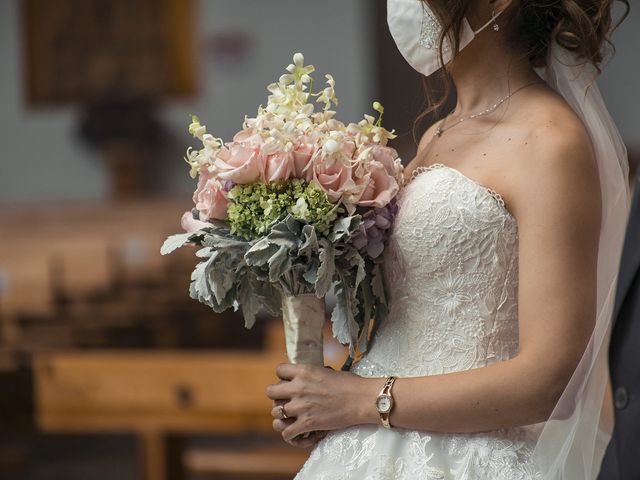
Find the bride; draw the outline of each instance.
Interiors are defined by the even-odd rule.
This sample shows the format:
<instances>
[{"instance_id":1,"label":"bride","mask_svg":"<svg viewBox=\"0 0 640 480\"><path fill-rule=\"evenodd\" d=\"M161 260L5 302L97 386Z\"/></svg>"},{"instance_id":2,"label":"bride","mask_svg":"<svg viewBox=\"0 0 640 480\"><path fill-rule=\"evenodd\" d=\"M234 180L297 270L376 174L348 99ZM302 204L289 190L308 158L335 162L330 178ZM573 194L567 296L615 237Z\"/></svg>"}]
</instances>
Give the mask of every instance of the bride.
<instances>
[{"instance_id":1,"label":"bride","mask_svg":"<svg viewBox=\"0 0 640 480\"><path fill-rule=\"evenodd\" d=\"M282 381L266 389L273 402L274 427L287 442L313 450L296 479L561 479L580 480L596 478L610 429L601 415L605 401L608 328L627 212L626 153L594 83L610 29L612 0L388 0L388 22L396 43L408 62L427 77L440 69L456 85L457 105L450 114L423 133L416 156L406 168L406 181L399 195L399 211L384 259L392 295L389 315L374 334L369 350L354 364L340 371L306 365L280 364L275 372ZM293 439L300 433L314 431L307 439Z\"/></svg>"}]
</instances>

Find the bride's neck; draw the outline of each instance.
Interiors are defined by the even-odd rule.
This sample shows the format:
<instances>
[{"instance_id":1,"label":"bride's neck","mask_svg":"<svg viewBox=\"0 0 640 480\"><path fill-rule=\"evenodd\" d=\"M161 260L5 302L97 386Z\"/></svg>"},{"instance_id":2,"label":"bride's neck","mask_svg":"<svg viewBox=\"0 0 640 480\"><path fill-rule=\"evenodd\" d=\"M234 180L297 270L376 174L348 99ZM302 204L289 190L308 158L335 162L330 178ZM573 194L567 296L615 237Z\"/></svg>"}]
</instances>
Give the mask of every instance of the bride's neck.
<instances>
[{"instance_id":1,"label":"bride's neck","mask_svg":"<svg viewBox=\"0 0 640 480\"><path fill-rule=\"evenodd\" d=\"M451 67L450 72L456 88L457 96L456 115L466 115L475 113L491 106L520 87L540 79L531 66L526 55L521 50L508 47L497 35L493 38L477 38L458 54Z\"/></svg>"}]
</instances>

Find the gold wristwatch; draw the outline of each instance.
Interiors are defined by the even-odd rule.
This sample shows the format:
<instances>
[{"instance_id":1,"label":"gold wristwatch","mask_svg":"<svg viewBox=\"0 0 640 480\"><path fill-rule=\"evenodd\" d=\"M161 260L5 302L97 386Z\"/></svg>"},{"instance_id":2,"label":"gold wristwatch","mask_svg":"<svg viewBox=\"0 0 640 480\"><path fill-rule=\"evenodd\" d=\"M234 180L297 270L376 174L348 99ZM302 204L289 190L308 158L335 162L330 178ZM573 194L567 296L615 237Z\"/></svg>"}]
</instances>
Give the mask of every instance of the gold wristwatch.
<instances>
[{"instance_id":1,"label":"gold wristwatch","mask_svg":"<svg viewBox=\"0 0 640 480\"><path fill-rule=\"evenodd\" d=\"M389 429L391 426L389 419L390 413L394 405L394 401L391 393L391 389L396 378L390 375L387 379L375 402L376 407L380 415L381 422L384 427Z\"/></svg>"}]
</instances>

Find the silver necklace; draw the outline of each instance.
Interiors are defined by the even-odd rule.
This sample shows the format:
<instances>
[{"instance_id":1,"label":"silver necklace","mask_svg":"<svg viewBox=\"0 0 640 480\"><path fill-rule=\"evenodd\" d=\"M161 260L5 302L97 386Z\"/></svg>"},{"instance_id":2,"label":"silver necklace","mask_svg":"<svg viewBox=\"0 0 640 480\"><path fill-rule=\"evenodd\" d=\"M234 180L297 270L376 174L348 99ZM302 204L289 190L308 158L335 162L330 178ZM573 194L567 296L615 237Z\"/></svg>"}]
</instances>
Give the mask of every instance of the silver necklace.
<instances>
[{"instance_id":1,"label":"silver necklace","mask_svg":"<svg viewBox=\"0 0 640 480\"><path fill-rule=\"evenodd\" d=\"M445 132L463 122L472 119L492 113L501 105L522 89L540 83L544 83L541 81L535 81L520 87L508 95L500 99L494 104L484 110L461 118L451 125L445 128L444 129L444 124L449 115L442 120L440 124L437 128L434 134L434 137L441 137Z\"/></svg>"}]
</instances>

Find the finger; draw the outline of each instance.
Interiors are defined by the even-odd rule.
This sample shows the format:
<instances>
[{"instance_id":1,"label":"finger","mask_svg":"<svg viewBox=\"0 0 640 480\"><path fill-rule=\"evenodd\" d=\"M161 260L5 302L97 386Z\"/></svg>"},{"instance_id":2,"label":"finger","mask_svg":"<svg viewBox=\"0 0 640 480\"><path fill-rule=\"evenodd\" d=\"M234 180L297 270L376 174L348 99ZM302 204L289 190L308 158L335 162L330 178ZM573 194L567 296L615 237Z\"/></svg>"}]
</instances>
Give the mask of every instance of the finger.
<instances>
[{"instance_id":1,"label":"finger","mask_svg":"<svg viewBox=\"0 0 640 480\"><path fill-rule=\"evenodd\" d=\"M294 364L286 363L282 363L276 366L276 374L280 379L285 380L292 380L297 372L299 366Z\"/></svg>"},{"instance_id":2,"label":"finger","mask_svg":"<svg viewBox=\"0 0 640 480\"><path fill-rule=\"evenodd\" d=\"M323 435L317 434L317 432L312 433L307 439L295 440L291 440L289 443L295 447L302 448L308 448L312 447L320 441L326 434Z\"/></svg>"},{"instance_id":3,"label":"finger","mask_svg":"<svg viewBox=\"0 0 640 480\"><path fill-rule=\"evenodd\" d=\"M278 406L273 407L271 413L273 418L278 419L285 419L282 414L283 413L281 408L281 405L276 405ZM294 416L289 410L290 410L290 403L286 403L286 408L285 406L284 412L287 416L287 418L295 418L295 414Z\"/></svg>"},{"instance_id":4,"label":"finger","mask_svg":"<svg viewBox=\"0 0 640 480\"><path fill-rule=\"evenodd\" d=\"M291 386L291 382L287 381L285 382L281 382L277 384L268 385L266 391L267 397L273 400L287 400L291 398L293 393L293 389Z\"/></svg>"},{"instance_id":5,"label":"finger","mask_svg":"<svg viewBox=\"0 0 640 480\"><path fill-rule=\"evenodd\" d=\"M283 431L296 420L294 419L284 419L286 420L278 419L274 419L272 423L272 426L275 431L279 433Z\"/></svg>"},{"instance_id":6,"label":"finger","mask_svg":"<svg viewBox=\"0 0 640 480\"><path fill-rule=\"evenodd\" d=\"M301 434L314 431L314 427L310 423L305 417L296 417L294 422L288 425L281 433L282 437L288 442L293 441L295 437Z\"/></svg>"}]
</instances>

